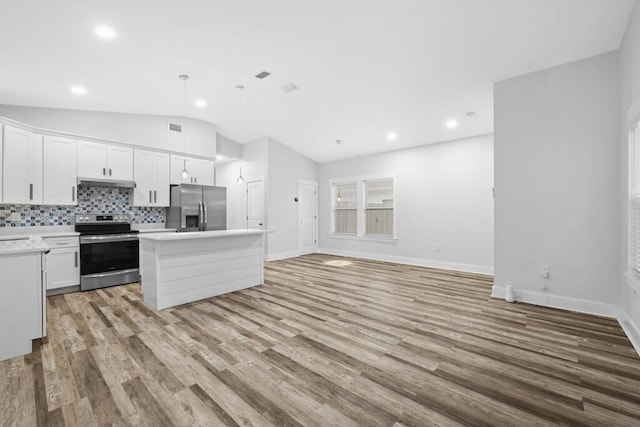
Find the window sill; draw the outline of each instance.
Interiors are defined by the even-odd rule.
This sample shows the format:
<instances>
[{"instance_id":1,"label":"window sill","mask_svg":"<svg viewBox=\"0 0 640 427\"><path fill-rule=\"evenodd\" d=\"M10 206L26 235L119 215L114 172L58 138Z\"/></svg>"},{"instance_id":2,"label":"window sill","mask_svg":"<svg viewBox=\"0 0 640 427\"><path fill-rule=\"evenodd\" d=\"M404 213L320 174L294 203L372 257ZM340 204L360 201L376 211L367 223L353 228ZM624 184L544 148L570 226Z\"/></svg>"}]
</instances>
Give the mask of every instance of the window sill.
<instances>
[{"instance_id":1,"label":"window sill","mask_svg":"<svg viewBox=\"0 0 640 427\"><path fill-rule=\"evenodd\" d=\"M329 234L330 238L350 240L371 241L377 242L392 243L397 243L398 239L397 237L384 237L362 236L350 234Z\"/></svg>"}]
</instances>

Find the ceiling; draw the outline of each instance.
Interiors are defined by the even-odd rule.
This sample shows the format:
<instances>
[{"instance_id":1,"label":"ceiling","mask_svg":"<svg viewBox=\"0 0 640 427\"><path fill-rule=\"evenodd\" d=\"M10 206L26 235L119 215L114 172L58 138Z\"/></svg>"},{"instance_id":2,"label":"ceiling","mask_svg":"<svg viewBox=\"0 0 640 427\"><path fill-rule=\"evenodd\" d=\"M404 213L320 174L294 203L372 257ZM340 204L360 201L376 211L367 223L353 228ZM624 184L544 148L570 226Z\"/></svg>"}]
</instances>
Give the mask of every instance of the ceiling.
<instances>
[{"instance_id":1,"label":"ceiling","mask_svg":"<svg viewBox=\"0 0 640 427\"><path fill-rule=\"evenodd\" d=\"M319 162L391 150L493 132L492 84L496 81L617 49L622 39L635 0L208 0L164 0L144 1L122 0L32 0L6 2L0 17L0 103L92 110L192 116L218 124L218 132L242 143L269 136ZM113 40L98 39L93 32L96 25L110 25L118 34ZM188 74L186 114L183 111L181 74ZM88 94L81 96L70 93L71 85L86 85ZM285 93L280 88L291 81L300 87L296 92ZM199 110L193 103L197 97L207 99L208 107ZM454 118L460 123L456 129L445 128L445 121ZM265 69L273 74L261 81L253 76ZM244 85L241 111L237 85ZM387 141L389 131L397 133L396 141ZM464 115L473 110L473 119Z\"/></svg>"}]
</instances>

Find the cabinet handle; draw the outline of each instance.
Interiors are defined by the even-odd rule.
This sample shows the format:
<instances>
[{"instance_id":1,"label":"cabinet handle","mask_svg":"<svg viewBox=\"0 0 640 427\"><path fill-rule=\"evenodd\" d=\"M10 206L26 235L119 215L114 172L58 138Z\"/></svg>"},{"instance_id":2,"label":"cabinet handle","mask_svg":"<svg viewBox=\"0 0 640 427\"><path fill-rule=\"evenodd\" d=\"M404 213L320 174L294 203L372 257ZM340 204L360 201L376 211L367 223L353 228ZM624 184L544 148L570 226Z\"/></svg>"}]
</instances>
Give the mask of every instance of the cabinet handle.
<instances>
[{"instance_id":1,"label":"cabinet handle","mask_svg":"<svg viewBox=\"0 0 640 427\"><path fill-rule=\"evenodd\" d=\"M109 176L112 176L112 170L113 169L109 168Z\"/></svg>"},{"instance_id":2,"label":"cabinet handle","mask_svg":"<svg viewBox=\"0 0 640 427\"><path fill-rule=\"evenodd\" d=\"M75 202L75 196L76 198L75 190L75 186L72 186L72 201Z\"/></svg>"},{"instance_id":3,"label":"cabinet handle","mask_svg":"<svg viewBox=\"0 0 640 427\"><path fill-rule=\"evenodd\" d=\"M154 203L158 202L157 201L157 192L158 191L154 190Z\"/></svg>"},{"instance_id":4,"label":"cabinet handle","mask_svg":"<svg viewBox=\"0 0 640 427\"><path fill-rule=\"evenodd\" d=\"M194 177L194 183L197 183L197 177Z\"/></svg>"},{"instance_id":5,"label":"cabinet handle","mask_svg":"<svg viewBox=\"0 0 640 427\"><path fill-rule=\"evenodd\" d=\"M190 180L191 183L193 183L193 177L191 177Z\"/></svg>"},{"instance_id":6,"label":"cabinet handle","mask_svg":"<svg viewBox=\"0 0 640 427\"><path fill-rule=\"evenodd\" d=\"M152 201L152 190L149 190L149 203L153 202Z\"/></svg>"},{"instance_id":7,"label":"cabinet handle","mask_svg":"<svg viewBox=\"0 0 640 427\"><path fill-rule=\"evenodd\" d=\"M106 168L103 167L103 175L106 176Z\"/></svg>"},{"instance_id":8,"label":"cabinet handle","mask_svg":"<svg viewBox=\"0 0 640 427\"><path fill-rule=\"evenodd\" d=\"M29 184L29 199L32 200L33 200L33 184Z\"/></svg>"},{"instance_id":9,"label":"cabinet handle","mask_svg":"<svg viewBox=\"0 0 640 427\"><path fill-rule=\"evenodd\" d=\"M74 254L75 266L77 269L78 265L78 251L75 251Z\"/></svg>"}]
</instances>

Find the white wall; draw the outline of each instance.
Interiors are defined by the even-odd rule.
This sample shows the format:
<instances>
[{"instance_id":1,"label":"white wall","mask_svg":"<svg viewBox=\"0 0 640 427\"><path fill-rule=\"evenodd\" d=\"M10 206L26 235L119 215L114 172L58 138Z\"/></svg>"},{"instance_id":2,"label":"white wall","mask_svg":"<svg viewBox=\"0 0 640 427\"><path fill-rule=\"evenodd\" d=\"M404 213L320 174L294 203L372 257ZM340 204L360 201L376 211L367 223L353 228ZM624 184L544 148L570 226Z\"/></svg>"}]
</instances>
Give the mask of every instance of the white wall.
<instances>
[{"instance_id":1,"label":"white wall","mask_svg":"<svg viewBox=\"0 0 640 427\"><path fill-rule=\"evenodd\" d=\"M270 138L264 138L242 145L243 150L242 159L219 165L216 170L217 185L227 187L227 228L246 228L246 182L265 179L266 205L266 228L272 231L266 237L266 258L270 260L294 256L298 254L297 204L293 201L297 194L298 179L317 180L317 163L278 142ZM242 174L245 179L245 184L236 183L242 165Z\"/></svg>"},{"instance_id":2,"label":"white wall","mask_svg":"<svg viewBox=\"0 0 640 427\"><path fill-rule=\"evenodd\" d=\"M320 192L319 207L320 224L319 243L323 252L356 256L421 265L486 273L493 273L493 139L492 134L375 155L320 164L319 169ZM341 178L376 174L381 173L397 173L397 242L383 242L330 237L330 180ZM436 245L440 245L440 251L436 251Z\"/></svg>"},{"instance_id":3,"label":"white wall","mask_svg":"<svg viewBox=\"0 0 640 427\"><path fill-rule=\"evenodd\" d=\"M275 231L267 236L268 259L279 259L298 255L298 204L293 200L298 194L298 179L318 181L318 164L310 159L274 140L269 138L268 153L268 162L269 166L268 179L268 215L267 224L269 229Z\"/></svg>"},{"instance_id":4,"label":"white wall","mask_svg":"<svg viewBox=\"0 0 640 427\"><path fill-rule=\"evenodd\" d=\"M224 163L216 167L216 185L226 187L227 189L227 229L243 229L247 227L246 218L246 182L254 180L266 179L268 171L268 139L264 138L259 140L242 145L242 159L235 161ZM244 184L236 182L242 166L242 175L245 180Z\"/></svg>"},{"instance_id":5,"label":"white wall","mask_svg":"<svg viewBox=\"0 0 640 427\"><path fill-rule=\"evenodd\" d=\"M630 20L619 54L620 82L620 159L620 197L621 225L620 232L621 240L620 249L619 270L622 274L620 293L621 323L625 330L636 346L636 350L640 353L640 279L637 274L629 271L629 241L628 237L629 233L628 197L629 193L628 176L629 154L628 132L633 124L640 120L640 4L637 3Z\"/></svg>"},{"instance_id":6,"label":"white wall","mask_svg":"<svg viewBox=\"0 0 640 427\"><path fill-rule=\"evenodd\" d=\"M186 138L186 150L188 154L212 158L216 153L216 125L202 120L169 116L104 112L6 105L0 105L0 117L6 117L35 127L89 137L104 139L116 142L136 145L146 147L178 152L183 152L183 134L168 131L168 121L183 125Z\"/></svg>"},{"instance_id":7,"label":"white wall","mask_svg":"<svg viewBox=\"0 0 640 427\"><path fill-rule=\"evenodd\" d=\"M618 260L620 256L619 157L619 106L617 53L613 52L500 82L495 85L494 95L495 169L495 276L494 296L503 296L505 286L512 285L516 291L516 298L533 303L615 316L618 297ZM541 265L550 265L550 279L541 280Z\"/></svg>"}]
</instances>

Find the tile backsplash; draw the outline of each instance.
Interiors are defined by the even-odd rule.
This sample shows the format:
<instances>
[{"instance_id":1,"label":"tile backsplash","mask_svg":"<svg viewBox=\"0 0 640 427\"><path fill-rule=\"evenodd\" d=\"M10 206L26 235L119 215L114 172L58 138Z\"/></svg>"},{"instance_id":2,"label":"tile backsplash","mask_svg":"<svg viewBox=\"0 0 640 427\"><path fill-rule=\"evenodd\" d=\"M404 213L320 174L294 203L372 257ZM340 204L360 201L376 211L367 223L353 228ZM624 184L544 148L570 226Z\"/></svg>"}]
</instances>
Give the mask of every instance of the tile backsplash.
<instances>
[{"instance_id":1,"label":"tile backsplash","mask_svg":"<svg viewBox=\"0 0 640 427\"><path fill-rule=\"evenodd\" d=\"M0 227L58 226L75 224L75 214L93 213L110 214L131 214L133 224L150 223L165 223L166 209L155 207L137 207L131 206L132 189L120 188L86 187L78 187L78 206L50 206L28 205L0 205ZM20 220L12 220L12 213L20 216Z\"/></svg>"}]
</instances>

